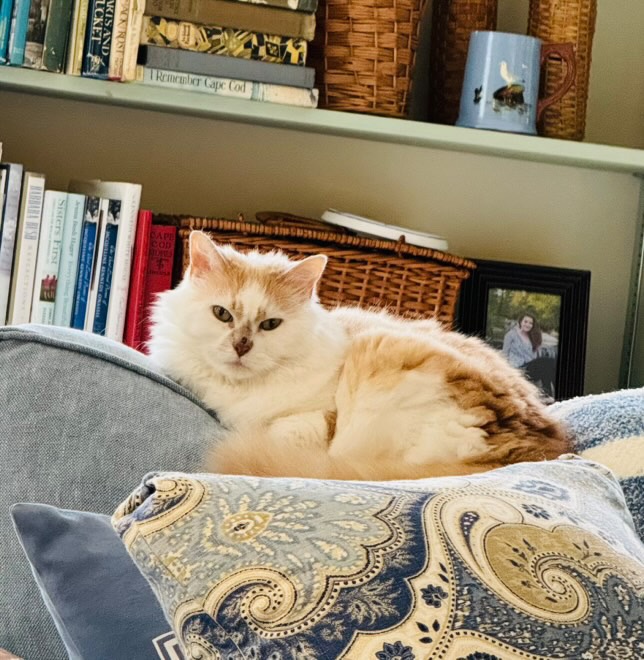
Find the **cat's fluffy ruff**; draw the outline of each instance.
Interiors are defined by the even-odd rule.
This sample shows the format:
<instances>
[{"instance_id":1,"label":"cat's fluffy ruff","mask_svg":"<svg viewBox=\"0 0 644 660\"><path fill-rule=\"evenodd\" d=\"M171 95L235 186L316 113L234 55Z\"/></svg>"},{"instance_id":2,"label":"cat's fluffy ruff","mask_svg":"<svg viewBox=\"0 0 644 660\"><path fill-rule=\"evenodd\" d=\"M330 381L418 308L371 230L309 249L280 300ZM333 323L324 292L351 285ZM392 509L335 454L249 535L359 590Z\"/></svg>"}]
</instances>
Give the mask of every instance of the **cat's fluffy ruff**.
<instances>
[{"instance_id":1,"label":"cat's fluffy ruff","mask_svg":"<svg viewBox=\"0 0 644 660\"><path fill-rule=\"evenodd\" d=\"M320 255L295 263L281 254L239 253L228 247L216 246L204 233L190 234L190 266L179 287L161 295L154 309L150 355L168 374L194 391L208 406L216 410L230 433L214 446L207 468L217 472L280 476L382 480L473 473L517 461L551 459L570 449L562 428L550 418L535 389L495 351L481 341L445 330L435 321L407 321L384 313L345 308L327 311L318 304L314 289L327 261ZM259 323L273 317L284 321L273 331L260 330ZM229 311L233 319L225 323L213 316L213 305ZM253 347L240 357L234 347L241 339Z\"/></svg>"}]
</instances>

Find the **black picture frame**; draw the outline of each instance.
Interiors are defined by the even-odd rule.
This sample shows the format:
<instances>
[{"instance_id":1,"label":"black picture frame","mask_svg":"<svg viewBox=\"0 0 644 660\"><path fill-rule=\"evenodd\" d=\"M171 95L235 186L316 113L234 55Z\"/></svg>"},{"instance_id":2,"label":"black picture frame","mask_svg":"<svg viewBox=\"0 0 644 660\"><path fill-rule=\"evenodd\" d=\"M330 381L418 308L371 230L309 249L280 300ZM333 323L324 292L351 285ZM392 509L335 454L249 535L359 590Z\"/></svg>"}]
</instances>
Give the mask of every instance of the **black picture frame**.
<instances>
[{"instance_id":1,"label":"black picture frame","mask_svg":"<svg viewBox=\"0 0 644 660\"><path fill-rule=\"evenodd\" d=\"M499 349L498 333L491 329L493 319L487 319L492 305L499 306L495 299L504 298L504 292L516 292L519 297L522 293L531 294L522 297L538 300L533 294L559 297L559 324L556 330L557 340L554 351L556 358L552 398L556 400L562 400L583 394L591 272L587 271L505 262L472 259L478 266L463 284L459 298L455 328L466 334L478 336ZM518 325L519 319L505 321Z\"/></svg>"}]
</instances>

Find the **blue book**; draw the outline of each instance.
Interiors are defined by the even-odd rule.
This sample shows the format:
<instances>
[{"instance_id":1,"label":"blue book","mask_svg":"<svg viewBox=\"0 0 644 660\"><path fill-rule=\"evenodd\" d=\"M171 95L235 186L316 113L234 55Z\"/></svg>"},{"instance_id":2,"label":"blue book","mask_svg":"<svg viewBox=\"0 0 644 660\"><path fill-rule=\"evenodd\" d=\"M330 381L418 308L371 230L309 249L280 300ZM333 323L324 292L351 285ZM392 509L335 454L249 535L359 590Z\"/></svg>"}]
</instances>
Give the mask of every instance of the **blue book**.
<instances>
[{"instance_id":1,"label":"blue book","mask_svg":"<svg viewBox=\"0 0 644 660\"><path fill-rule=\"evenodd\" d=\"M5 64L8 60L8 49L11 23L12 13L14 1L12 0L0 0L0 64Z\"/></svg>"},{"instance_id":2,"label":"blue book","mask_svg":"<svg viewBox=\"0 0 644 660\"><path fill-rule=\"evenodd\" d=\"M97 334L105 336L114 265L119 227L121 200L109 199L102 254L100 260L100 270L94 319L92 331Z\"/></svg>"},{"instance_id":3,"label":"blue book","mask_svg":"<svg viewBox=\"0 0 644 660\"><path fill-rule=\"evenodd\" d=\"M111 40L114 22L116 0L89 0L87 23L83 53L82 76L108 80L109 75L109 63L111 48Z\"/></svg>"},{"instance_id":4,"label":"blue book","mask_svg":"<svg viewBox=\"0 0 644 660\"><path fill-rule=\"evenodd\" d=\"M84 329L88 302L90 285L92 278L95 256L96 241L99 227L101 197L88 197L86 205L82 231L78 270L74 298L71 327L82 330Z\"/></svg>"},{"instance_id":5,"label":"blue book","mask_svg":"<svg viewBox=\"0 0 644 660\"><path fill-rule=\"evenodd\" d=\"M8 49L8 63L12 66L22 66L24 62L25 50L31 0L15 0L12 11L12 15Z\"/></svg>"}]
</instances>

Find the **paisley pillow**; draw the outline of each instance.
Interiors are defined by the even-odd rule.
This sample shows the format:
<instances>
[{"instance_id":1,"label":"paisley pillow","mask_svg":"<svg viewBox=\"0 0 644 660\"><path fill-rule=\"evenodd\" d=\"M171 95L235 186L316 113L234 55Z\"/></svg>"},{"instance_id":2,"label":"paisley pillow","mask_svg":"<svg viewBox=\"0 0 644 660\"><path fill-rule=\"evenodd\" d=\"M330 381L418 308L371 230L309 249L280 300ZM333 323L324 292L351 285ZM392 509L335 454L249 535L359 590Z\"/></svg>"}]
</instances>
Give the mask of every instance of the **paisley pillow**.
<instances>
[{"instance_id":1,"label":"paisley pillow","mask_svg":"<svg viewBox=\"0 0 644 660\"><path fill-rule=\"evenodd\" d=\"M581 660L644 657L644 547L635 533L618 484L606 467L569 455L557 461L515 465L476 476L393 482L345 482L171 473L150 474L114 514L113 523L134 560L153 588L188 658L196 659L417 660L428 658L502 660L551 657Z\"/></svg>"}]
</instances>

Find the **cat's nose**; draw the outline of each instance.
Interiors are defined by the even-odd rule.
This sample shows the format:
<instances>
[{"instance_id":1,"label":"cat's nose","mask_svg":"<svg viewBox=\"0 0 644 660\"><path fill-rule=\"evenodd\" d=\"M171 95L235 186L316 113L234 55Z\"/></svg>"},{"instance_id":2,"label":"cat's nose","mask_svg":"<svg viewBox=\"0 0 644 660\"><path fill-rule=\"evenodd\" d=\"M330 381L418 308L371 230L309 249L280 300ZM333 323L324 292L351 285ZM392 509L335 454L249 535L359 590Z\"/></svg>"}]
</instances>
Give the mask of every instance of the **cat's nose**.
<instances>
[{"instance_id":1,"label":"cat's nose","mask_svg":"<svg viewBox=\"0 0 644 660\"><path fill-rule=\"evenodd\" d=\"M254 343L248 339L250 338L244 336L238 341L234 344L234 348L238 356L241 357L250 351Z\"/></svg>"}]
</instances>

